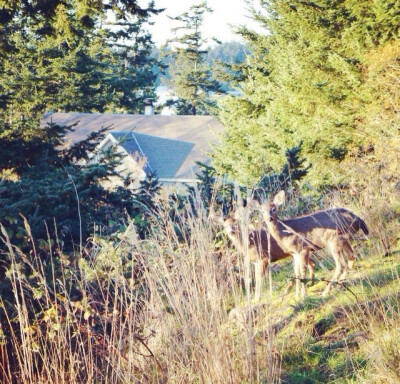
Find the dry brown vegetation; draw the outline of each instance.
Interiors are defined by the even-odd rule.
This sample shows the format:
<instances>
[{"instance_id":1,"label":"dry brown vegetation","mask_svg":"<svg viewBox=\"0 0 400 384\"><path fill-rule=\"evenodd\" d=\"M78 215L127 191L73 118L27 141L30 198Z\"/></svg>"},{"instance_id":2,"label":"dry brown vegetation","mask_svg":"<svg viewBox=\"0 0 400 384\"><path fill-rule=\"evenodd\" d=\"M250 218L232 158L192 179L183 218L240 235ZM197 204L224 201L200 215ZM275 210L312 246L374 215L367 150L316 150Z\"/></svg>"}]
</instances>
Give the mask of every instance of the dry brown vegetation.
<instances>
[{"instance_id":1,"label":"dry brown vegetation","mask_svg":"<svg viewBox=\"0 0 400 384\"><path fill-rule=\"evenodd\" d=\"M269 274L270 281L260 303L251 303L252 292L245 291L243 281L246 260L232 249L222 233L209 222L205 210L198 204L199 217L189 214L173 222L168 217L153 229L152 236L144 241L138 241L130 229L115 242L94 236L87 251L77 255L54 254L50 246L47 258L39 257L34 248L30 254L24 254L9 242L4 227L1 237L7 248L5 256L10 262L5 274L12 297L3 294L0 300L1 316L0 376L3 383L289 383L335 382L340 383L399 383L400 345L400 268L399 229L397 196L388 194L371 196L367 193L346 199L338 192L325 197L325 206L338 205L348 207L365 219L372 231L369 240L357 243L355 249L358 256L357 269L351 273L345 285L338 285L327 298L320 298L326 282L320 281L308 288L309 297L296 303L293 292L282 298L282 292L292 272L290 260L275 264ZM332 273L332 260L320 251L317 255L317 279L329 279ZM292 216L301 203L302 211L308 199L293 200L289 209Z\"/></svg>"}]
</instances>

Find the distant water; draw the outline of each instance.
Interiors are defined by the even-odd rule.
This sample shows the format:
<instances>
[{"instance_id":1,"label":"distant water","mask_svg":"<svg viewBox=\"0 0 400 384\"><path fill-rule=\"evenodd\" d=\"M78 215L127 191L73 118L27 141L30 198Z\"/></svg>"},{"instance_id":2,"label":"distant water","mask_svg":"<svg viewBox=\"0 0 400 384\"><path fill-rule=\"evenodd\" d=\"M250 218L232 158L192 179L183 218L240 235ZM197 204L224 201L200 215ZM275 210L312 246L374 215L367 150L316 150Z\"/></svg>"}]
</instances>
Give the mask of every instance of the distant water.
<instances>
[{"instance_id":1,"label":"distant water","mask_svg":"<svg viewBox=\"0 0 400 384\"><path fill-rule=\"evenodd\" d=\"M165 104L165 102L169 99L174 99L175 97L172 91L164 85L160 85L156 88L156 92L157 98L156 105L160 105ZM161 112L162 115L175 115L176 111L172 108L166 107L164 107Z\"/></svg>"},{"instance_id":2,"label":"distant water","mask_svg":"<svg viewBox=\"0 0 400 384\"><path fill-rule=\"evenodd\" d=\"M163 104L169 99L174 98L174 95L172 91L164 85L159 85L156 89L157 99L158 97L157 103L158 105Z\"/></svg>"}]
</instances>

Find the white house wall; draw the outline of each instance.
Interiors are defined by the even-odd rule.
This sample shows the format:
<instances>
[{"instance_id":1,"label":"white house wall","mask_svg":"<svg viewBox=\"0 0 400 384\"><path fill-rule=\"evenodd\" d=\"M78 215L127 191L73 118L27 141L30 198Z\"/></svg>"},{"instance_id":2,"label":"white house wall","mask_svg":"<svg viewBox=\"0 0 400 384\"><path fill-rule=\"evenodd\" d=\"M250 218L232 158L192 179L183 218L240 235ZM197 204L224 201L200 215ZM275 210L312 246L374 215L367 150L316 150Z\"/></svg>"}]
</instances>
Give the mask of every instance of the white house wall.
<instances>
[{"instance_id":1,"label":"white house wall","mask_svg":"<svg viewBox=\"0 0 400 384\"><path fill-rule=\"evenodd\" d=\"M140 185L140 181L145 180L146 174L143 169L142 170L144 162L137 162L134 158L135 154L128 154L110 134L99 144L96 154L92 158L90 162L97 162L104 157L104 153L110 150L115 145L115 152L123 157L122 158L121 162L115 169L116 172L120 174L123 178L127 177L129 174L134 181L129 186L129 188L136 189ZM119 177L113 176L102 182L103 187L109 190L113 190L124 185L123 180Z\"/></svg>"}]
</instances>

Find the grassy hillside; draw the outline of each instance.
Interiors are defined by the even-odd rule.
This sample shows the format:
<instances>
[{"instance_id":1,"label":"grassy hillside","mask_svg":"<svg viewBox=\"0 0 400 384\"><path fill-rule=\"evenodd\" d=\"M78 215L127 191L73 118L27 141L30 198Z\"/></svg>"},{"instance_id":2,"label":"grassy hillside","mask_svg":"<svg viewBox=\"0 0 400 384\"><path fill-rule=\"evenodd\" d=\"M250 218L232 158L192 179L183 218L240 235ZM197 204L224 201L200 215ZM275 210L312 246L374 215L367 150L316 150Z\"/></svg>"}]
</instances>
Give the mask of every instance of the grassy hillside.
<instances>
[{"instance_id":1,"label":"grassy hillside","mask_svg":"<svg viewBox=\"0 0 400 384\"><path fill-rule=\"evenodd\" d=\"M398 383L400 379L398 371L400 359L399 350L398 308L399 300L399 254L383 259L379 256L371 256L359 261L357 270L351 274L346 286L340 286L327 298L319 297L323 283L319 283L309 289L310 296L303 302L295 303L292 298L287 301L274 296L269 305L269 310L273 315L272 321L277 332L274 337L280 361L280 377L283 382L296 383L323 383L327 382L344 383Z\"/></svg>"},{"instance_id":2,"label":"grassy hillside","mask_svg":"<svg viewBox=\"0 0 400 384\"><path fill-rule=\"evenodd\" d=\"M252 302L253 293L246 293L244 279L245 259L231 247L220 229L211 224L205 214L201 218L193 216L188 209L180 219L172 223L167 212L149 240L139 241L131 228L111 239L94 236L86 252L79 254L52 254L51 243L47 247L48 258L38 257L39 248L26 255L8 242L4 227L1 236L9 250L2 257L10 262L2 284L0 304L2 310L0 356L0 376L4 383L62 383L328 383L398 383L400 379L400 258L398 214L388 198L381 198L372 206L367 206L367 200L358 199L356 203L331 199L326 205L344 205L364 218L371 229L370 239L354 243L358 260L346 283L335 286L328 297L320 297L333 271L332 257L322 252L317 252L317 282L308 288L308 298L295 302L293 289L287 296L281 296L293 271L290 258L274 264L268 273L261 303ZM288 209L293 213L295 201ZM389 243L392 247L385 257Z\"/></svg>"}]
</instances>

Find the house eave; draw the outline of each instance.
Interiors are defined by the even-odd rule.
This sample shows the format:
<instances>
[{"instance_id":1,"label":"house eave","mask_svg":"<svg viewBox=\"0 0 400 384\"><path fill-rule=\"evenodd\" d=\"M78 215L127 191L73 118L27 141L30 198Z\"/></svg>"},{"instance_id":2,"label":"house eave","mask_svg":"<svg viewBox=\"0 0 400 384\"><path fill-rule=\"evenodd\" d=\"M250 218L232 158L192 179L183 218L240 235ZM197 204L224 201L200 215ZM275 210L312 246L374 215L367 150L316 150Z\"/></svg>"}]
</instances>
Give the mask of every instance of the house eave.
<instances>
[{"instance_id":1,"label":"house eave","mask_svg":"<svg viewBox=\"0 0 400 384\"><path fill-rule=\"evenodd\" d=\"M200 181L196 179L180 178L160 178L158 179L160 183L172 183L170 184L176 183L195 184L201 183L200 182Z\"/></svg>"}]
</instances>

